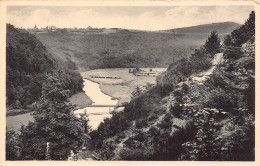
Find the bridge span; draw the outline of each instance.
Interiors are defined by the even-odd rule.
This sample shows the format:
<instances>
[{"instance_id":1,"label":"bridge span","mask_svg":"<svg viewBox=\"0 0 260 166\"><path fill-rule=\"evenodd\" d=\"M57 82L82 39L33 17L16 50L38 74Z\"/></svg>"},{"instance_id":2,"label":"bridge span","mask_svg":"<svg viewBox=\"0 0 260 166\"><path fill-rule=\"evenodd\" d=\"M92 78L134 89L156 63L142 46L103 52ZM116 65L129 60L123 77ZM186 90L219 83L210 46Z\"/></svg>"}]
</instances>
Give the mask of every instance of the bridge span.
<instances>
[{"instance_id":1,"label":"bridge span","mask_svg":"<svg viewBox=\"0 0 260 166\"><path fill-rule=\"evenodd\" d=\"M85 107L117 107L117 105L88 105Z\"/></svg>"}]
</instances>

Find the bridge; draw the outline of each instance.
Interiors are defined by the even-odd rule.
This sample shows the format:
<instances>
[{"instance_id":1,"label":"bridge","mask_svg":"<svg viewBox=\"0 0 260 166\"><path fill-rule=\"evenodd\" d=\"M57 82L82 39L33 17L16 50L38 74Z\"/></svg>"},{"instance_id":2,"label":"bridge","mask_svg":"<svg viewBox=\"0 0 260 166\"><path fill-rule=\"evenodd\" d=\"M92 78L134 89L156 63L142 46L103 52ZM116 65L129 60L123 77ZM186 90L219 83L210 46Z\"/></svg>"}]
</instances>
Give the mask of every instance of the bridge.
<instances>
[{"instance_id":1,"label":"bridge","mask_svg":"<svg viewBox=\"0 0 260 166\"><path fill-rule=\"evenodd\" d=\"M88 105L85 107L117 107L117 105Z\"/></svg>"}]
</instances>

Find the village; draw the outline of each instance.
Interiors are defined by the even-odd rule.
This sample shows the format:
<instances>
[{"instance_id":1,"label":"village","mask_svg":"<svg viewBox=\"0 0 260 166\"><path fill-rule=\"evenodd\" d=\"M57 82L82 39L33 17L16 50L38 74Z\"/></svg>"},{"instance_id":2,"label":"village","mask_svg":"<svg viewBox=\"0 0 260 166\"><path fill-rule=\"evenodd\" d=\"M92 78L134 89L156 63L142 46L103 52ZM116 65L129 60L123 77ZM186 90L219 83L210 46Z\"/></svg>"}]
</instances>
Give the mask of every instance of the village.
<instances>
[{"instance_id":1,"label":"village","mask_svg":"<svg viewBox=\"0 0 260 166\"><path fill-rule=\"evenodd\" d=\"M110 29L104 28L94 28L90 26L89 26L85 28L80 28L76 27L72 28L59 28L55 26L46 26L45 28L41 27L40 28L36 25L32 28L27 28L26 30L32 33L47 33L52 32L73 33L105 33L115 33L122 29L118 28L108 28Z\"/></svg>"}]
</instances>

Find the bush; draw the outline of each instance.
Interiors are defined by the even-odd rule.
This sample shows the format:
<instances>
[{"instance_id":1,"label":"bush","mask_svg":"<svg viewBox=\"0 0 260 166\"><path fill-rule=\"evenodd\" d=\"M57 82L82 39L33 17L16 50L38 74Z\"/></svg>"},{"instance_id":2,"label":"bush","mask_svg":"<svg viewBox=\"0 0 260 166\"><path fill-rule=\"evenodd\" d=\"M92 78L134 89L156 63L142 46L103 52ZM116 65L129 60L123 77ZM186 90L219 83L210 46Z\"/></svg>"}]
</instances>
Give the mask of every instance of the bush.
<instances>
[{"instance_id":1,"label":"bush","mask_svg":"<svg viewBox=\"0 0 260 166\"><path fill-rule=\"evenodd\" d=\"M170 111L175 117L180 118L181 116L182 111L183 113L183 108L184 107L180 106L180 104L175 104L172 106L171 104Z\"/></svg>"},{"instance_id":2,"label":"bush","mask_svg":"<svg viewBox=\"0 0 260 166\"><path fill-rule=\"evenodd\" d=\"M158 123L158 127L162 128L163 129L170 129L171 131L173 120L173 118L171 114L166 114L164 118L163 119L159 125Z\"/></svg>"},{"instance_id":3,"label":"bush","mask_svg":"<svg viewBox=\"0 0 260 166\"><path fill-rule=\"evenodd\" d=\"M150 160L153 154L153 152L148 149L147 149L141 148L143 149L123 149L120 153L120 157L122 160L133 161L145 161Z\"/></svg>"},{"instance_id":4,"label":"bush","mask_svg":"<svg viewBox=\"0 0 260 166\"><path fill-rule=\"evenodd\" d=\"M6 133L6 160L19 160L20 156L19 149L19 142L18 138L19 140L18 134L17 134L13 131L11 131L7 130Z\"/></svg>"},{"instance_id":5,"label":"bush","mask_svg":"<svg viewBox=\"0 0 260 166\"><path fill-rule=\"evenodd\" d=\"M141 142L144 142L146 139L146 135L143 133L142 132L138 133L138 134L134 136L134 140Z\"/></svg>"},{"instance_id":6,"label":"bush","mask_svg":"<svg viewBox=\"0 0 260 166\"><path fill-rule=\"evenodd\" d=\"M207 51L207 50L202 47L200 49L196 49L194 53L191 55L190 60L192 73L196 73L209 69L211 66L211 62L213 58Z\"/></svg>"},{"instance_id":7,"label":"bush","mask_svg":"<svg viewBox=\"0 0 260 166\"><path fill-rule=\"evenodd\" d=\"M227 112L232 112L233 110L233 108L237 108L238 107L238 103L237 103L239 99L238 100L239 96L237 93L225 91L225 90L221 88L218 88L211 90L210 95L208 97L207 102L206 100L204 106L209 108L213 108L222 109L226 111Z\"/></svg>"},{"instance_id":8,"label":"bush","mask_svg":"<svg viewBox=\"0 0 260 166\"><path fill-rule=\"evenodd\" d=\"M136 128L140 129L141 128L147 127L148 126L147 119L140 119L136 121Z\"/></svg>"}]
</instances>

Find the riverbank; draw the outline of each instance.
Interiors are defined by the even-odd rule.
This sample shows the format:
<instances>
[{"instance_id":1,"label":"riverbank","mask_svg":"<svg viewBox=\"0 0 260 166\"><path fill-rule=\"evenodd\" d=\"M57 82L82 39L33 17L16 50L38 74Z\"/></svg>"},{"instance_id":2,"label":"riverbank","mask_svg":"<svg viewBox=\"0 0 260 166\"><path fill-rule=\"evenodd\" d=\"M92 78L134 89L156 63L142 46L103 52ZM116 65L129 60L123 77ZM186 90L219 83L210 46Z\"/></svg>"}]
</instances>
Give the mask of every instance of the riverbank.
<instances>
[{"instance_id":1,"label":"riverbank","mask_svg":"<svg viewBox=\"0 0 260 166\"><path fill-rule=\"evenodd\" d=\"M79 92L71 96L68 100L70 103L76 106L75 109L79 109L84 108L88 105L91 105L92 104L92 100L84 93L84 91L80 92Z\"/></svg>"},{"instance_id":2,"label":"riverbank","mask_svg":"<svg viewBox=\"0 0 260 166\"><path fill-rule=\"evenodd\" d=\"M127 68L114 68L112 69L99 69L83 72L81 72L82 77L92 81L98 83L102 92L114 98L119 100L118 105L120 105L125 102L130 102L131 100L132 93L136 87L146 85L147 83L151 84L155 84L156 82L156 77L136 76L135 76L131 73L129 73L129 69ZM107 77L105 76L114 77L118 77L118 79L100 78L92 78L92 76Z\"/></svg>"}]
</instances>

